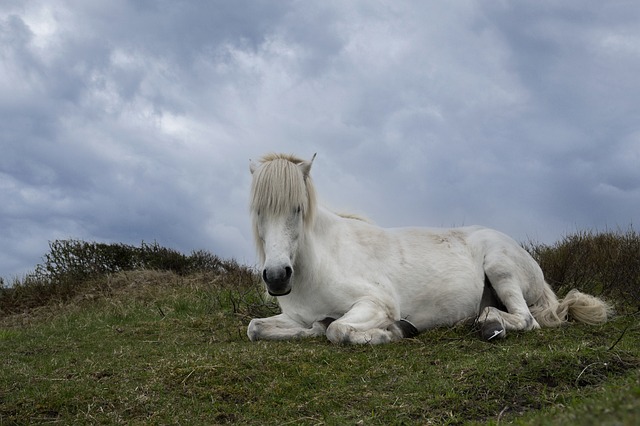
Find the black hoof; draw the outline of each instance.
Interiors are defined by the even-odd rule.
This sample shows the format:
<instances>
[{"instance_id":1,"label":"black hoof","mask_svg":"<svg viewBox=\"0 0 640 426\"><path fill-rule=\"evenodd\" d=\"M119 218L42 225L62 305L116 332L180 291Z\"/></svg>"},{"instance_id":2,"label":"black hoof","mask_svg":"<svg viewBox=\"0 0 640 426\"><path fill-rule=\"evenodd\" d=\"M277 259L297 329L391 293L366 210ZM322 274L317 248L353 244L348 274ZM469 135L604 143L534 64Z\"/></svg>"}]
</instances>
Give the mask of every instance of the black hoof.
<instances>
[{"instance_id":1,"label":"black hoof","mask_svg":"<svg viewBox=\"0 0 640 426\"><path fill-rule=\"evenodd\" d=\"M413 338L419 334L419 330L410 322L406 320L402 319L393 324L400 329L403 338Z\"/></svg>"},{"instance_id":2,"label":"black hoof","mask_svg":"<svg viewBox=\"0 0 640 426\"><path fill-rule=\"evenodd\" d=\"M504 327L497 321L493 321L489 322L485 322L481 327L480 331L481 335L484 340L490 341L497 338L505 338L506 334Z\"/></svg>"}]
</instances>

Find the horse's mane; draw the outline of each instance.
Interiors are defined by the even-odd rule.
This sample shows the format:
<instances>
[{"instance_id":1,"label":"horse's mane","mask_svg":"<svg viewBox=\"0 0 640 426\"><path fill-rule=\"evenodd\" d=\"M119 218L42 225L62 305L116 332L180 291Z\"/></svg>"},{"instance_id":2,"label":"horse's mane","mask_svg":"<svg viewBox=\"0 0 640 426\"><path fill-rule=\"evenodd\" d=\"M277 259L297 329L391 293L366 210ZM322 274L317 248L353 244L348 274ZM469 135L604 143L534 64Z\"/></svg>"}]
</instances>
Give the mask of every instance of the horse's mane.
<instances>
[{"instance_id":1,"label":"horse's mane","mask_svg":"<svg viewBox=\"0 0 640 426\"><path fill-rule=\"evenodd\" d=\"M255 219L257 214L277 215L286 214L300 208L306 227L312 223L317 206L315 190L310 176L304 174L299 165L305 161L292 155L271 153L262 157L258 166L253 173L250 207L254 217L254 237L258 239ZM260 240L256 240L258 250L261 250Z\"/></svg>"},{"instance_id":2,"label":"horse's mane","mask_svg":"<svg viewBox=\"0 0 640 426\"><path fill-rule=\"evenodd\" d=\"M335 213L340 217L346 219L350 219L359 221L371 224L373 224L373 222L367 218L363 216L358 214L352 213L338 212L340 213Z\"/></svg>"}]
</instances>

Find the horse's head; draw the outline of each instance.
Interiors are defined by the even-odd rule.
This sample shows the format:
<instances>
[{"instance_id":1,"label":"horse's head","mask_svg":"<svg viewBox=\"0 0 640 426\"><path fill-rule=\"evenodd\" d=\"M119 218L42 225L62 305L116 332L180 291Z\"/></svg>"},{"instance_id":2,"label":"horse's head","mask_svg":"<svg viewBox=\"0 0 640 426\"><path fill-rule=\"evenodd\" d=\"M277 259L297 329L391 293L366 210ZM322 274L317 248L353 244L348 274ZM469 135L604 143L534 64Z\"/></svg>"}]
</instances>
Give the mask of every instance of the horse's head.
<instances>
[{"instance_id":1,"label":"horse's head","mask_svg":"<svg viewBox=\"0 0 640 426\"><path fill-rule=\"evenodd\" d=\"M251 192L251 210L254 236L260 260L263 264L262 277L270 294L274 296L282 296L291 293L291 281L294 274L294 266L300 242L304 237L304 230L313 220L316 198L309 174L314 157L309 161L304 161L291 156L276 154L271 154L262 158L259 164L251 164L250 170L253 176Z\"/></svg>"}]
</instances>

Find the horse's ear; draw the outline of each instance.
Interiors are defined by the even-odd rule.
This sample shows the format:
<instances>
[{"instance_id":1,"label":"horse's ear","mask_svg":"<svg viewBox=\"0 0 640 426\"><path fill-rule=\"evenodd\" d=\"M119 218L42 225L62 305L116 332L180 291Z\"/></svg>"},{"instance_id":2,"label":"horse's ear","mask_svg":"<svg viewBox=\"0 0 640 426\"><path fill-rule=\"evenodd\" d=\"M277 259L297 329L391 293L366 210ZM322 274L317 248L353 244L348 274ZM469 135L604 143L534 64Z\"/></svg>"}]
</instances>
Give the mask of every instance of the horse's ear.
<instances>
[{"instance_id":1,"label":"horse's ear","mask_svg":"<svg viewBox=\"0 0 640 426\"><path fill-rule=\"evenodd\" d=\"M305 161L298 164L298 166L301 170L305 178L309 176L312 165L317 153L315 153L310 161Z\"/></svg>"},{"instance_id":2,"label":"horse's ear","mask_svg":"<svg viewBox=\"0 0 640 426\"><path fill-rule=\"evenodd\" d=\"M249 161L250 163L249 167L251 174L254 174L258 167L259 166L250 159Z\"/></svg>"}]
</instances>

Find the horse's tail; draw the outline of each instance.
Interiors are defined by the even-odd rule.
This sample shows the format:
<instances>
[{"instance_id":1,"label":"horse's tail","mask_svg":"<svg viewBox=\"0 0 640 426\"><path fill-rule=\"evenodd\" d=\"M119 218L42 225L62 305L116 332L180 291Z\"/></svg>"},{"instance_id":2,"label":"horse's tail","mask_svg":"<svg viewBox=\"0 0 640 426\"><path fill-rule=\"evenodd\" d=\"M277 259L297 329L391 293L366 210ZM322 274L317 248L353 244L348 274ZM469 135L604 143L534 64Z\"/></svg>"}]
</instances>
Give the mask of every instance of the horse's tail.
<instances>
[{"instance_id":1,"label":"horse's tail","mask_svg":"<svg viewBox=\"0 0 640 426\"><path fill-rule=\"evenodd\" d=\"M549 286L545 281L543 294L539 300L530 308L531 313L539 324L544 327L556 327L566 322L571 318L590 325L595 325L604 323L612 313L612 307L601 299L581 292L577 290L573 289L560 301Z\"/></svg>"}]
</instances>

